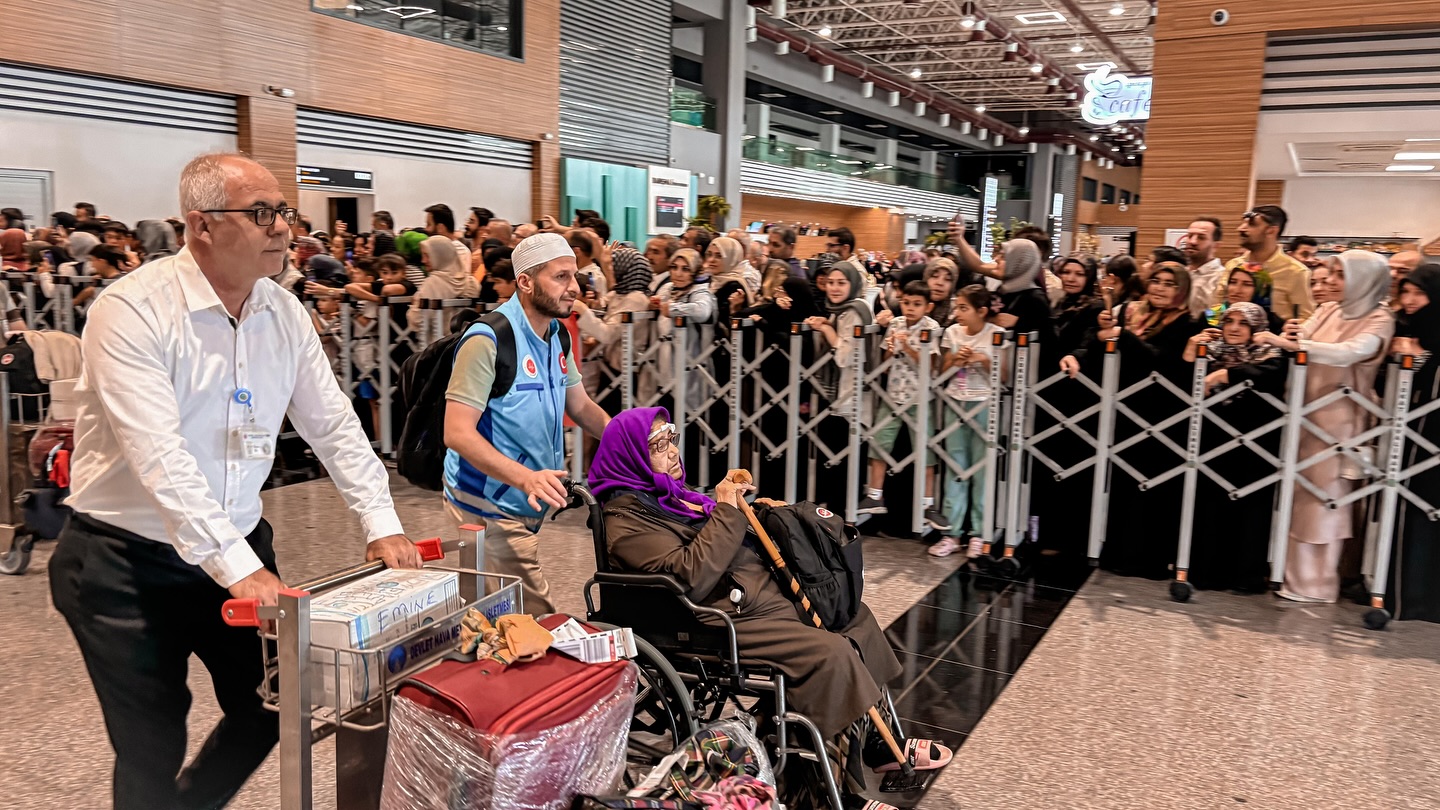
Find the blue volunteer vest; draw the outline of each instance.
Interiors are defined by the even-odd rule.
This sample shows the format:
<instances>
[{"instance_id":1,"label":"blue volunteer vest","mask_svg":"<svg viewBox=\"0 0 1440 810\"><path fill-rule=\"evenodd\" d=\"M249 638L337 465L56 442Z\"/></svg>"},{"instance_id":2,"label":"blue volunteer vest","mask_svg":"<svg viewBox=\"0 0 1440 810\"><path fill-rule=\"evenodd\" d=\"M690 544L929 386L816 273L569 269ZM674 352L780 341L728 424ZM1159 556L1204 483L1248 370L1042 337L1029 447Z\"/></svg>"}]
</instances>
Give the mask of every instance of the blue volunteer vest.
<instances>
[{"instance_id":1,"label":"blue volunteer vest","mask_svg":"<svg viewBox=\"0 0 1440 810\"><path fill-rule=\"evenodd\" d=\"M490 399L475 429L502 454L532 470L564 469L564 423L567 373L559 336L560 322L552 320L546 339L535 334L516 295L496 310L509 320L515 338L514 383L505 395ZM526 494L479 471L452 449L447 449L444 473L445 498L463 512L483 517L519 519L536 531L548 508L542 503L540 510L531 509ZM475 337L497 341L491 326L477 321L468 328L459 345Z\"/></svg>"}]
</instances>

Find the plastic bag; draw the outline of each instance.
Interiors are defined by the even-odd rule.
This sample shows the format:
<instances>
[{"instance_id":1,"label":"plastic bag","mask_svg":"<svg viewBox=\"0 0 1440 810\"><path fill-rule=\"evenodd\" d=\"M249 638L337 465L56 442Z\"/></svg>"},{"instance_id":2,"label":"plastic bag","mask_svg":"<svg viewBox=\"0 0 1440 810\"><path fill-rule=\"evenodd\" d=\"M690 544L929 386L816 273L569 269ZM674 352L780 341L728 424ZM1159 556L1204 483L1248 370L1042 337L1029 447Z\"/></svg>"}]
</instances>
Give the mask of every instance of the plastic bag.
<instances>
[{"instance_id":1,"label":"plastic bag","mask_svg":"<svg viewBox=\"0 0 1440 810\"><path fill-rule=\"evenodd\" d=\"M741 714L706 726L658 764L628 795L635 798L662 799L703 800L701 794L712 790L725 780L738 776L753 777L768 786L775 787L775 777L764 748L755 733L753 717Z\"/></svg>"},{"instance_id":2,"label":"plastic bag","mask_svg":"<svg viewBox=\"0 0 1440 810\"><path fill-rule=\"evenodd\" d=\"M533 734L499 736L480 731L398 695L392 700L389 743L380 808L384 810L564 810L578 794L605 794L615 792L624 764L637 678L635 666L627 668L619 689L573 721Z\"/></svg>"}]
</instances>

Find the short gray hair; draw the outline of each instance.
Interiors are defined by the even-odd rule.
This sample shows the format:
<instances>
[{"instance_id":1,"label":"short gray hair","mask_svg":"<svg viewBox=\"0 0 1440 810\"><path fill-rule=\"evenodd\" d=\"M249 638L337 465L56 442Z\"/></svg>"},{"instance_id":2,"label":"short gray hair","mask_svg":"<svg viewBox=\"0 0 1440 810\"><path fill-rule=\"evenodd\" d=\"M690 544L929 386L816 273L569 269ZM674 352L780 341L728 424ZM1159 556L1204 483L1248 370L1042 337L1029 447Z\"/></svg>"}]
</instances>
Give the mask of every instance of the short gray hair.
<instances>
[{"instance_id":1,"label":"short gray hair","mask_svg":"<svg viewBox=\"0 0 1440 810\"><path fill-rule=\"evenodd\" d=\"M226 182L231 170L227 163L236 158L250 160L246 155L236 152L221 152L200 155L190 161L182 171L179 184L179 199L182 216L190 211L203 211L227 208ZM217 220L224 215L210 215Z\"/></svg>"}]
</instances>

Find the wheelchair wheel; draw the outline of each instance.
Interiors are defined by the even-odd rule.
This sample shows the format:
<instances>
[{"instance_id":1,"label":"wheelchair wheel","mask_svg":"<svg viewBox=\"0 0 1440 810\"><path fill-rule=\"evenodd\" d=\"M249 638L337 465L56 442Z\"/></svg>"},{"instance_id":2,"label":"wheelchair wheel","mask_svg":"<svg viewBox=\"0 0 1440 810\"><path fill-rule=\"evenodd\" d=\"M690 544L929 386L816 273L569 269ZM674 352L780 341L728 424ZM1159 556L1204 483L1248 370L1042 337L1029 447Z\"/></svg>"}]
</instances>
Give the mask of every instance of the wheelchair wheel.
<instances>
[{"instance_id":1,"label":"wheelchair wheel","mask_svg":"<svg viewBox=\"0 0 1440 810\"><path fill-rule=\"evenodd\" d=\"M688 690L675 669L652 645L637 636L635 640L637 652L634 662L639 670L637 689L627 748L626 782L631 787L644 777L661 759L674 751L682 743L697 732L695 716ZM596 622L588 622L599 629L614 629L613 625Z\"/></svg>"}]
</instances>

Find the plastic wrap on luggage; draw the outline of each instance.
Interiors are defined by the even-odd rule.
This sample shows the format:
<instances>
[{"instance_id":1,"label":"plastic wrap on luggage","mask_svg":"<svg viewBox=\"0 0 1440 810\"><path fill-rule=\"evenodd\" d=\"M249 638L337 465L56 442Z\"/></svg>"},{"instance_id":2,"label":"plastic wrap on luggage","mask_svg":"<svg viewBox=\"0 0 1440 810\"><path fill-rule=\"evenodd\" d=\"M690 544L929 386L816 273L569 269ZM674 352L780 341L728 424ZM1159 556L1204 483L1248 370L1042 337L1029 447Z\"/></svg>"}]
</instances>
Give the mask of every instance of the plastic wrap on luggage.
<instances>
[{"instance_id":1,"label":"plastic wrap on luggage","mask_svg":"<svg viewBox=\"0 0 1440 810\"><path fill-rule=\"evenodd\" d=\"M534 733L499 736L472 728L454 719L400 696L393 699L381 810L561 810L569 807L575 795L614 793L624 766L637 677L633 664L623 674L620 688L573 721Z\"/></svg>"}]
</instances>

